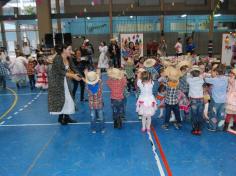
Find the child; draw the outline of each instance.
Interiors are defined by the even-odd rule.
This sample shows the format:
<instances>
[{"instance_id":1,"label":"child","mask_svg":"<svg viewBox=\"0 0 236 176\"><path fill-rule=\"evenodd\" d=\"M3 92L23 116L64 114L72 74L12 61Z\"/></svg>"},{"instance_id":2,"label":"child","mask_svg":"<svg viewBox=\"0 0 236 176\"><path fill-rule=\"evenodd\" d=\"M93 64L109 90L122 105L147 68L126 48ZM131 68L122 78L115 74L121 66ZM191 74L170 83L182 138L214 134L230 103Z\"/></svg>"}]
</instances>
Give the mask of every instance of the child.
<instances>
[{"instance_id":1,"label":"child","mask_svg":"<svg viewBox=\"0 0 236 176\"><path fill-rule=\"evenodd\" d=\"M127 84L127 81L124 76L124 73L120 70L116 68L113 68L108 70L108 75L109 79L107 80L107 84L111 91L110 98L111 96L111 103L113 112L114 128L122 128L122 117L124 117L124 100L123 102L124 96L124 90Z\"/></svg>"},{"instance_id":2,"label":"child","mask_svg":"<svg viewBox=\"0 0 236 176\"><path fill-rule=\"evenodd\" d=\"M188 96L189 86L187 82L187 73L188 69L191 67L191 62L187 61L188 60L184 60L180 62L177 67L178 67L181 72L181 76L179 82L179 87L180 91L181 91L187 96Z\"/></svg>"},{"instance_id":3,"label":"child","mask_svg":"<svg viewBox=\"0 0 236 176\"><path fill-rule=\"evenodd\" d=\"M159 84L161 85L159 86L157 96L156 95L157 103L158 107L160 110L159 118L162 118L163 117L164 109L164 103L165 105L164 101L166 92L165 90L165 86L163 84Z\"/></svg>"},{"instance_id":4,"label":"child","mask_svg":"<svg viewBox=\"0 0 236 176\"><path fill-rule=\"evenodd\" d=\"M35 87L35 66L37 65L37 61L35 61L33 57L29 57L28 60L27 68L27 72L30 84L30 88L32 91Z\"/></svg>"},{"instance_id":5,"label":"child","mask_svg":"<svg viewBox=\"0 0 236 176\"><path fill-rule=\"evenodd\" d=\"M125 72L126 74L127 80L128 92L132 91L131 90L132 87L134 92L135 90L135 76L134 71L135 69L134 64L131 58L128 58L128 59L125 64L124 67Z\"/></svg>"},{"instance_id":6,"label":"child","mask_svg":"<svg viewBox=\"0 0 236 176\"><path fill-rule=\"evenodd\" d=\"M99 74L93 71L90 71L86 73L86 79L84 80L87 84L88 95L89 101L90 112L91 120L91 127L92 133L96 133L96 123L98 119L100 122L100 128L102 133L106 132L105 131L105 125L103 111L103 107L102 88L102 82L100 79L100 78Z\"/></svg>"},{"instance_id":7,"label":"child","mask_svg":"<svg viewBox=\"0 0 236 176\"><path fill-rule=\"evenodd\" d=\"M211 98L210 99L209 89L209 85L205 83L204 82L203 88L203 92L204 106L204 116L203 116L205 120L209 123L209 119L208 112L210 100Z\"/></svg>"},{"instance_id":8,"label":"child","mask_svg":"<svg viewBox=\"0 0 236 176\"><path fill-rule=\"evenodd\" d=\"M225 75L224 77L225 71L225 67L223 64L219 64L215 70L213 70L214 74L216 77L209 78L205 78L205 82L212 85L211 94L212 92L212 99L210 105L209 117L210 117L208 130L211 131L221 130L224 128L219 127L219 122L224 119L225 113L225 107L227 88L228 83L228 79Z\"/></svg>"},{"instance_id":9,"label":"child","mask_svg":"<svg viewBox=\"0 0 236 176\"><path fill-rule=\"evenodd\" d=\"M226 106L226 117L224 126L224 130L225 132L228 128L230 121L231 118L235 119L234 120L232 130L236 131L236 68L235 68L231 70L231 72L229 80L227 95Z\"/></svg>"},{"instance_id":10,"label":"child","mask_svg":"<svg viewBox=\"0 0 236 176\"><path fill-rule=\"evenodd\" d=\"M188 77L187 80L187 81L189 85L189 92L190 104L190 108L192 124L192 129L191 133L194 135L201 135L201 123L203 119L203 110L204 106L203 97L203 86L204 82L203 78L200 77L200 70L199 66L195 65L192 68L190 74L191 72L192 77Z\"/></svg>"},{"instance_id":11,"label":"child","mask_svg":"<svg viewBox=\"0 0 236 176\"><path fill-rule=\"evenodd\" d=\"M157 110L156 102L155 98L152 92L152 90L154 83L153 84L151 73L145 71L141 73L141 77L138 78L137 84L141 92L137 101L136 106L136 110L138 113L138 114L142 115L142 132L145 132L147 129L147 132L150 132L151 121L151 117L155 114L156 108Z\"/></svg>"},{"instance_id":12,"label":"child","mask_svg":"<svg viewBox=\"0 0 236 176\"><path fill-rule=\"evenodd\" d=\"M48 89L48 82L47 71L47 67L44 62L43 59L39 59L38 61L38 65L35 67L37 74L37 81L35 85L35 87L44 89Z\"/></svg>"},{"instance_id":13,"label":"child","mask_svg":"<svg viewBox=\"0 0 236 176\"><path fill-rule=\"evenodd\" d=\"M168 130L170 118L171 116L171 111L173 111L176 119L177 121L174 125L176 129L180 129L181 125L180 113L179 109L178 98L178 89L179 83L180 71L177 69L171 66L170 66L165 69L165 74L167 77L167 79L165 83L166 90L165 103L165 107L166 113L164 123L162 126L163 129Z\"/></svg>"},{"instance_id":14,"label":"child","mask_svg":"<svg viewBox=\"0 0 236 176\"><path fill-rule=\"evenodd\" d=\"M9 73L6 63L4 63L0 58L0 85L2 85L3 89L6 89L6 78Z\"/></svg>"}]
</instances>

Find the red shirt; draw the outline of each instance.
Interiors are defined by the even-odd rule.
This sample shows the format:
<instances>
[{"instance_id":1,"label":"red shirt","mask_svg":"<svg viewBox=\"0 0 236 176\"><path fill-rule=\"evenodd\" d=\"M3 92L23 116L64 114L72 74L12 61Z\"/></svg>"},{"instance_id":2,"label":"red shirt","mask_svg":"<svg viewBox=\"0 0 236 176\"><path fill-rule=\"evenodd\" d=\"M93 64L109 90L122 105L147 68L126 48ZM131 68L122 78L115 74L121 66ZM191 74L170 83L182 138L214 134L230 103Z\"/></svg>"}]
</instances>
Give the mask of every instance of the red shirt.
<instances>
[{"instance_id":1,"label":"red shirt","mask_svg":"<svg viewBox=\"0 0 236 176\"><path fill-rule=\"evenodd\" d=\"M124 90L126 86L127 82L128 81L124 78L120 80L113 79L109 78L107 81L107 84L111 91L110 97L112 98L110 99L121 100L124 98Z\"/></svg>"}]
</instances>

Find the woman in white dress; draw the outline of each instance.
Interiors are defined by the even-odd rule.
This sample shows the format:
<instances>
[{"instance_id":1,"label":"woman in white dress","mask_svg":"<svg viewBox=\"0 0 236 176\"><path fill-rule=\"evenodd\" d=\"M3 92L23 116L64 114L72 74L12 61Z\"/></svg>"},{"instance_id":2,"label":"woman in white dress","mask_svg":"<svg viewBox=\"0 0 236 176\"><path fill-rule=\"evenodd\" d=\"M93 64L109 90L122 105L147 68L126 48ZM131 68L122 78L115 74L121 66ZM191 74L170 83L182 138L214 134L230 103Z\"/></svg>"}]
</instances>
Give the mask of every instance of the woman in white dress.
<instances>
[{"instance_id":1,"label":"woman in white dress","mask_svg":"<svg viewBox=\"0 0 236 176\"><path fill-rule=\"evenodd\" d=\"M108 48L109 47L107 47L105 42L101 42L101 46L100 44L99 49L100 54L98 62L98 68L101 69L102 72L106 70L109 66L109 61L107 56Z\"/></svg>"},{"instance_id":2,"label":"woman in white dress","mask_svg":"<svg viewBox=\"0 0 236 176\"><path fill-rule=\"evenodd\" d=\"M17 88L20 88L20 85L24 85L25 86L28 79L27 71L26 67L28 63L28 61L25 57L24 58L22 53L20 53L17 58L10 63L9 67L11 71L12 77L12 81L16 83Z\"/></svg>"}]
</instances>

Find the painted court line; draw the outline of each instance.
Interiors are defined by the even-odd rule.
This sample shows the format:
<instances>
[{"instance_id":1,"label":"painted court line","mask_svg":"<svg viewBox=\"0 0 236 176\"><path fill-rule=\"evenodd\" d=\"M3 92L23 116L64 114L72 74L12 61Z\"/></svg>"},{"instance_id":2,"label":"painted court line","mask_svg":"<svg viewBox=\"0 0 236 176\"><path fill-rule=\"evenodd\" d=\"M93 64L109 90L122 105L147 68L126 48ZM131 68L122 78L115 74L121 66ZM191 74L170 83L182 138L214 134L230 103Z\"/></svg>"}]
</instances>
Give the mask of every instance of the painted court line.
<instances>
[{"instance_id":1,"label":"painted court line","mask_svg":"<svg viewBox=\"0 0 236 176\"><path fill-rule=\"evenodd\" d=\"M154 136L154 138L157 144L161 157L167 172L167 174L168 176L172 176L173 175L172 173L169 165L163 150L159 139L155 130L152 126L151 129Z\"/></svg>"},{"instance_id":2,"label":"painted court line","mask_svg":"<svg viewBox=\"0 0 236 176\"><path fill-rule=\"evenodd\" d=\"M19 112L15 112L14 115L17 115L18 113Z\"/></svg>"},{"instance_id":3,"label":"painted court line","mask_svg":"<svg viewBox=\"0 0 236 176\"><path fill-rule=\"evenodd\" d=\"M152 145L152 150L154 154L157 166L159 170L161 176L165 176L165 175L161 162L159 157L156 151L156 148L152 138L152 134L151 136L150 132L148 132L149 139Z\"/></svg>"},{"instance_id":4,"label":"painted court line","mask_svg":"<svg viewBox=\"0 0 236 176\"><path fill-rule=\"evenodd\" d=\"M23 111L23 108L22 108L20 109L19 110L19 111Z\"/></svg>"},{"instance_id":5,"label":"painted court line","mask_svg":"<svg viewBox=\"0 0 236 176\"><path fill-rule=\"evenodd\" d=\"M50 123L48 124L15 124L7 125L3 125L3 127L26 127L30 126L28 127L33 126L62 126L58 123ZM72 123L68 125L90 125L90 122L81 122L77 123ZM124 121L126 122L122 122L125 123L129 124L134 123L140 123L140 121ZM107 124L113 124L113 121L107 121L109 122L104 122Z\"/></svg>"},{"instance_id":6,"label":"painted court line","mask_svg":"<svg viewBox=\"0 0 236 176\"><path fill-rule=\"evenodd\" d=\"M6 121L2 121L0 124L1 125L3 125L5 122Z\"/></svg>"},{"instance_id":7,"label":"painted court line","mask_svg":"<svg viewBox=\"0 0 236 176\"><path fill-rule=\"evenodd\" d=\"M9 120L13 117L11 116L7 117L7 119Z\"/></svg>"}]
</instances>

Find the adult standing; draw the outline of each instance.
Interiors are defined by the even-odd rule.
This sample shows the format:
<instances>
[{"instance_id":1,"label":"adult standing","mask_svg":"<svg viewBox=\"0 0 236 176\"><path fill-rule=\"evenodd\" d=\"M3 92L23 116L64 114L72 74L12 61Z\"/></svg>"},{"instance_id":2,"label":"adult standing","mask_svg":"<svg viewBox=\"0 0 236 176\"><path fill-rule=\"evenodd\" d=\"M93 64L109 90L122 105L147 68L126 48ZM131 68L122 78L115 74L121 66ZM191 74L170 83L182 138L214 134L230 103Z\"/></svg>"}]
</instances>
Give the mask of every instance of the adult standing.
<instances>
[{"instance_id":1,"label":"adult standing","mask_svg":"<svg viewBox=\"0 0 236 176\"><path fill-rule=\"evenodd\" d=\"M81 53L80 49L77 49L75 52L75 58L73 58L73 61L75 65L76 70L77 70L81 77L85 78L85 76L84 71L89 68L90 63L88 61L84 60L83 61L81 57ZM85 83L82 79L80 81L74 80L73 81L73 85L74 85L72 93L73 98L75 99L76 92L78 88L79 83L80 85L80 102L85 101L84 97Z\"/></svg>"},{"instance_id":2,"label":"adult standing","mask_svg":"<svg viewBox=\"0 0 236 176\"><path fill-rule=\"evenodd\" d=\"M70 45L62 45L57 48L57 54L58 54L55 58L49 76L48 98L48 107L50 114L55 115L59 115L58 122L59 122L63 125L67 124L68 123L75 123L76 121L70 118L69 115L75 113L75 105L72 96L72 87L70 83L71 78L72 79L78 80L79 82L80 78L77 74L71 72L69 58L71 57L72 51L72 46Z\"/></svg>"},{"instance_id":3,"label":"adult standing","mask_svg":"<svg viewBox=\"0 0 236 176\"><path fill-rule=\"evenodd\" d=\"M194 45L192 37L188 37L186 41L186 53L194 54L195 50L195 43Z\"/></svg>"},{"instance_id":4,"label":"adult standing","mask_svg":"<svg viewBox=\"0 0 236 176\"><path fill-rule=\"evenodd\" d=\"M116 39L113 38L110 40L111 42L109 46L109 50L108 48L110 55L111 60L112 58L113 67L118 68L122 67L121 66L120 50L119 46L117 44Z\"/></svg>"},{"instance_id":5,"label":"adult standing","mask_svg":"<svg viewBox=\"0 0 236 176\"><path fill-rule=\"evenodd\" d=\"M23 45L22 51L24 56L27 58L31 55L31 51L30 47L27 42L24 42Z\"/></svg>"},{"instance_id":6,"label":"adult standing","mask_svg":"<svg viewBox=\"0 0 236 176\"><path fill-rule=\"evenodd\" d=\"M108 69L109 65L108 63L109 61L107 56L108 48L106 45L106 44L103 40L103 43L102 41L99 47L99 50L100 54L98 62L98 68L101 69L102 72L106 70L104 69Z\"/></svg>"},{"instance_id":7,"label":"adult standing","mask_svg":"<svg viewBox=\"0 0 236 176\"><path fill-rule=\"evenodd\" d=\"M180 36L177 40L177 41L174 47L176 52L176 55L177 57L182 55L183 53L182 44Z\"/></svg>"},{"instance_id":8,"label":"adult standing","mask_svg":"<svg viewBox=\"0 0 236 176\"><path fill-rule=\"evenodd\" d=\"M17 88L20 88L20 85L24 85L25 86L28 79L27 71L26 67L28 63L28 60L24 57L22 53L19 53L16 58L16 59L11 62L9 66L9 67L11 71L12 77L12 81L16 83Z\"/></svg>"},{"instance_id":9,"label":"adult standing","mask_svg":"<svg viewBox=\"0 0 236 176\"><path fill-rule=\"evenodd\" d=\"M162 36L162 39L161 39L159 47L161 57L162 56L167 56L167 44L164 38Z\"/></svg>"}]
</instances>

